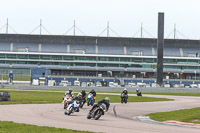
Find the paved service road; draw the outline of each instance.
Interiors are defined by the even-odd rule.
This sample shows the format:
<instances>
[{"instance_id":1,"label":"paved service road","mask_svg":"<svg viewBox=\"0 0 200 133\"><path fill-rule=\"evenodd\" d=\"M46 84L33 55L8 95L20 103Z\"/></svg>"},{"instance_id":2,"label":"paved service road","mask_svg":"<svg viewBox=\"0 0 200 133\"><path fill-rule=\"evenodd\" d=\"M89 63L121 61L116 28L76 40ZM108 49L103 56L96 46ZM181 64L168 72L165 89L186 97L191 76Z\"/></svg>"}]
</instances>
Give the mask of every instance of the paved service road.
<instances>
[{"instance_id":1,"label":"paved service road","mask_svg":"<svg viewBox=\"0 0 200 133\"><path fill-rule=\"evenodd\" d=\"M111 106L108 113L101 117L98 121L94 120L89 120L86 118L88 112L91 107L84 106L84 108L80 110L80 112L76 112L70 116L64 115L64 110L62 104L46 104L10 105L0 105L0 120L5 121L11 121L19 123L24 123L44 126L48 126L62 128L90 131L98 132L119 133L190 133L199 133L200 129L191 128L185 127L171 126L159 124L142 122L137 120L131 119L136 116L142 115L154 112L162 112L189 108L200 107L200 97L188 97L182 96L184 97L176 96L159 96L145 95L143 96L159 97L163 97L173 99L176 101L151 102L147 103L138 103L118 104L111 104ZM116 112L118 117L115 117L113 111L113 106L116 105Z\"/></svg>"}]
</instances>

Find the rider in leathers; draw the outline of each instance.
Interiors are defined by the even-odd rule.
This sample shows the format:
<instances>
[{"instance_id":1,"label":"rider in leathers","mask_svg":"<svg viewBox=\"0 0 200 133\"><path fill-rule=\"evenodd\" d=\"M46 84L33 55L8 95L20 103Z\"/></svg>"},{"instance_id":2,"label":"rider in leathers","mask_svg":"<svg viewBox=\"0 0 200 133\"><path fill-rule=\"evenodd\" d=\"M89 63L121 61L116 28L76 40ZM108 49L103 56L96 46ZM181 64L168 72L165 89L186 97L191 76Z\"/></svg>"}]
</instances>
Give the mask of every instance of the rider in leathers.
<instances>
[{"instance_id":1,"label":"rider in leathers","mask_svg":"<svg viewBox=\"0 0 200 133\"><path fill-rule=\"evenodd\" d=\"M72 99L74 97L74 93L72 92L72 88L68 88L70 89L64 94L63 98L63 102L61 103L64 103L64 98L65 98L67 94L71 95Z\"/></svg>"},{"instance_id":2,"label":"rider in leathers","mask_svg":"<svg viewBox=\"0 0 200 133\"><path fill-rule=\"evenodd\" d=\"M126 95L128 95L128 92L126 88L123 88L125 89L121 92L124 93Z\"/></svg>"},{"instance_id":3,"label":"rider in leathers","mask_svg":"<svg viewBox=\"0 0 200 133\"><path fill-rule=\"evenodd\" d=\"M90 111L90 113L91 113L93 109L99 106L103 103L106 105L106 111L108 111L110 105L109 100L110 102L110 98L108 97L106 97L106 98L99 101L97 102L99 103L95 104L94 105Z\"/></svg>"},{"instance_id":4,"label":"rider in leathers","mask_svg":"<svg viewBox=\"0 0 200 133\"><path fill-rule=\"evenodd\" d=\"M82 103L82 94L80 93L74 98L72 99L75 100L80 104ZM79 108L75 111L78 112L79 112Z\"/></svg>"},{"instance_id":5,"label":"rider in leathers","mask_svg":"<svg viewBox=\"0 0 200 133\"><path fill-rule=\"evenodd\" d=\"M88 93L92 93L93 94L94 102L95 104L96 94L96 93L94 89L93 89Z\"/></svg>"},{"instance_id":6,"label":"rider in leathers","mask_svg":"<svg viewBox=\"0 0 200 133\"><path fill-rule=\"evenodd\" d=\"M86 100L86 95L87 95L84 89L83 88L81 93L82 95L83 104L85 104Z\"/></svg>"}]
</instances>

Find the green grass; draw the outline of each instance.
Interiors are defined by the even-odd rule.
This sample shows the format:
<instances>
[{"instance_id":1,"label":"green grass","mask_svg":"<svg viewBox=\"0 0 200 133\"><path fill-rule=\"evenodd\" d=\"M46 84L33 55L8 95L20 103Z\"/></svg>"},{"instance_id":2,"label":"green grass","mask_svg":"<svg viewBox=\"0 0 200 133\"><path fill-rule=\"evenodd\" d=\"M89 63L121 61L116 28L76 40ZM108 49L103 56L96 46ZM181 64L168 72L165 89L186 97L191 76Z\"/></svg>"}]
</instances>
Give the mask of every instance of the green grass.
<instances>
[{"instance_id":1,"label":"green grass","mask_svg":"<svg viewBox=\"0 0 200 133\"><path fill-rule=\"evenodd\" d=\"M0 104L34 104L51 103L61 103L62 101L63 93L49 92L42 92L26 91L9 91L11 96L11 101L5 102L0 102Z\"/></svg>"},{"instance_id":2,"label":"green grass","mask_svg":"<svg viewBox=\"0 0 200 133\"><path fill-rule=\"evenodd\" d=\"M147 97L141 97L133 96L129 96L128 101L129 102L149 102L164 101L171 101L172 99L163 98L159 98ZM117 103L121 102L121 97L117 95L106 95L98 94L97 97L97 101L102 99L106 97L109 97L110 98L110 102L113 103Z\"/></svg>"},{"instance_id":3,"label":"green grass","mask_svg":"<svg viewBox=\"0 0 200 133\"><path fill-rule=\"evenodd\" d=\"M187 92L189 93L181 92L177 93L173 92L142 92L142 94L158 95L167 95L182 96L200 96L200 93L193 93ZM29 90L38 91L53 91L64 92L62 93L66 92L67 88L66 90L59 90L45 89L46 90L38 89L12 89L14 90L18 90L16 91L21 90L26 90L31 91ZM123 91L95 91L98 93L120 93ZM136 92L130 92L129 90L128 94L136 94ZM0 90L8 90L5 88L0 88ZM77 93L80 91L74 91L73 92ZM87 93L90 91L86 91Z\"/></svg>"},{"instance_id":4,"label":"green grass","mask_svg":"<svg viewBox=\"0 0 200 133\"><path fill-rule=\"evenodd\" d=\"M62 92L49 92L31 91L21 91L23 90L18 91L14 90L16 91L9 91L11 96L11 101L4 102L0 102L0 104L36 104L53 103L61 103L64 93ZM128 102L146 102L163 101L168 101L172 99L161 98L143 97L129 96ZM96 101L98 101L104 99L105 97L109 97L112 104L113 103L119 103L120 101L120 96L118 95L109 95L97 94Z\"/></svg>"},{"instance_id":5,"label":"green grass","mask_svg":"<svg viewBox=\"0 0 200 133\"><path fill-rule=\"evenodd\" d=\"M81 131L66 129L50 127L43 126L39 126L24 124L19 124L11 122L1 121L0 122L0 133L93 133L91 132L85 131Z\"/></svg>"},{"instance_id":6,"label":"green grass","mask_svg":"<svg viewBox=\"0 0 200 133\"><path fill-rule=\"evenodd\" d=\"M14 75L13 78L14 81L30 81L30 76L28 75ZM3 80L8 80L9 79L9 75L3 75ZM1 77L0 76L0 78L1 78Z\"/></svg>"},{"instance_id":7,"label":"green grass","mask_svg":"<svg viewBox=\"0 0 200 133\"><path fill-rule=\"evenodd\" d=\"M150 92L148 93L142 93L145 94L160 95L168 95L181 96L198 96L199 98L200 94L200 93L164 93L158 92L152 93L154 92Z\"/></svg>"},{"instance_id":8,"label":"green grass","mask_svg":"<svg viewBox=\"0 0 200 133\"><path fill-rule=\"evenodd\" d=\"M196 123L200 124L200 108L194 108L192 109L187 109L175 111L169 112L154 113L146 115L146 116L150 116L150 118L157 121L161 121L162 123L162 121L173 120L185 122L192 123Z\"/></svg>"}]
</instances>

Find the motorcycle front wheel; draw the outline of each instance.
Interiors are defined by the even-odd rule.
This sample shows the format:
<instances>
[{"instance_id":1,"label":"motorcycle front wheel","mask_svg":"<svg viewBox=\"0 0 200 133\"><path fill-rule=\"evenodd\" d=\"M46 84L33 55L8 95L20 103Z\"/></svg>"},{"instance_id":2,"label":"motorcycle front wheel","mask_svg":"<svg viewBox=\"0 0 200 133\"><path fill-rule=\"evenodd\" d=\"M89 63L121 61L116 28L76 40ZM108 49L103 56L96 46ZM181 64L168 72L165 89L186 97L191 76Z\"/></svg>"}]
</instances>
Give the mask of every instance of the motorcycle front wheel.
<instances>
[{"instance_id":1,"label":"motorcycle front wheel","mask_svg":"<svg viewBox=\"0 0 200 133\"><path fill-rule=\"evenodd\" d=\"M90 112L87 116L87 119L91 119L91 117Z\"/></svg>"},{"instance_id":2,"label":"motorcycle front wheel","mask_svg":"<svg viewBox=\"0 0 200 133\"><path fill-rule=\"evenodd\" d=\"M71 111L65 111L65 115L70 115L71 113Z\"/></svg>"},{"instance_id":3,"label":"motorcycle front wheel","mask_svg":"<svg viewBox=\"0 0 200 133\"><path fill-rule=\"evenodd\" d=\"M100 110L98 110L95 116L95 120L97 120L101 117L102 113L102 111Z\"/></svg>"},{"instance_id":4,"label":"motorcycle front wheel","mask_svg":"<svg viewBox=\"0 0 200 133\"><path fill-rule=\"evenodd\" d=\"M67 103L64 104L64 109L68 108L67 107Z\"/></svg>"},{"instance_id":5,"label":"motorcycle front wheel","mask_svg":"<svg viewBox=\"0 0 200 133\"><path fill-rule=\"evenodd\" d=\"M125 99L125 103L127 103L127 99Z\"/></svg>"},{"instance_id":6,"label":"motorcycle front wheel","mask_svg":"<svg viewBox=\"0 0 200 133\"><path fill-rule=\"evenodd\" d=\"M87 102L87 106L91 105L90 104L90 100L88 101Z\"/></svg>"}]
</instances>

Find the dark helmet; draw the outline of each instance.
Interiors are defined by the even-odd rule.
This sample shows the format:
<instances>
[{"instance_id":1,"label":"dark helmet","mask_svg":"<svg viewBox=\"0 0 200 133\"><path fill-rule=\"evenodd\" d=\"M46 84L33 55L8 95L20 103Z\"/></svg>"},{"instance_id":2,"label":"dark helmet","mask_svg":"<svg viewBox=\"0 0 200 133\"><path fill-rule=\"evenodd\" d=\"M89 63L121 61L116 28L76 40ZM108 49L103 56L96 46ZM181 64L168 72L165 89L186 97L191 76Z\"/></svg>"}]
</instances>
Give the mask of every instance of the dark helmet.
<instances>
[{"instance_id":1,"label":"dark helmet","mask_svg":"<svg viewBox=\"0 0 200 133\"><path fill-rule=\"evenodd\" d=\"M93 92L94 92L94 89L90 90Z\"/></svg>"},{"instance_id":2,"label":"dark helmet","mask_svg":"<svg viewBox=\"0 0 200 133\"><path fill-rule=\"evenodd\" d=\"M84 88L83 90L82 88L82 92L85 92Z\"/></svg>"},{"instance_id":3,"label":"dark helmet","mask_svg":"<svg viewBox=\"0 0 200 133\"><path fill-rule=\"evenodd\" d=\"M105 100L108 104L110 100L110 98L108 97L106 97Z\"/></svg>"}]
</instances>

